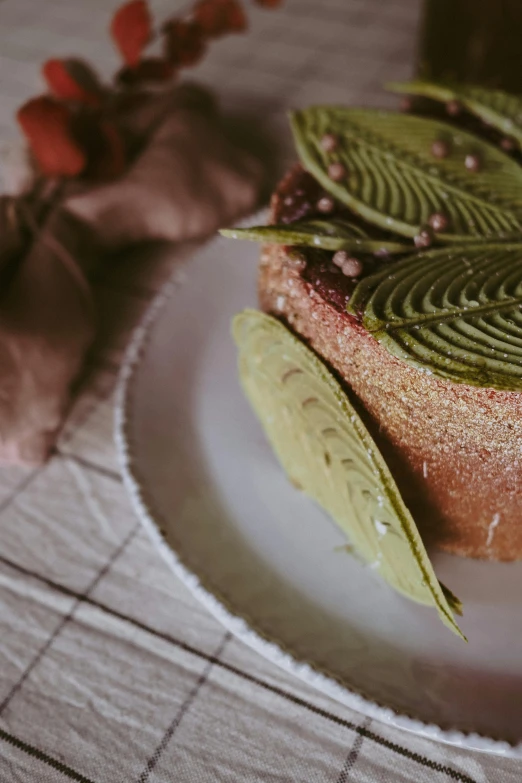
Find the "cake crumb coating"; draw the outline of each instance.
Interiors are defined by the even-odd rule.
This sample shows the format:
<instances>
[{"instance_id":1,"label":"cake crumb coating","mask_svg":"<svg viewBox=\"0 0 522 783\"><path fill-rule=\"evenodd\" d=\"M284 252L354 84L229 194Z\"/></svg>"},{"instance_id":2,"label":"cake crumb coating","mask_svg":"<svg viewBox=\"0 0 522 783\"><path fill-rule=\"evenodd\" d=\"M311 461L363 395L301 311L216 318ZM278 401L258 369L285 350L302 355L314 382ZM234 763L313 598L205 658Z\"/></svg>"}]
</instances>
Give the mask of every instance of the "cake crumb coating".
<instances>
[{"instance_id":1,"label":"cake crumb coating","mask_svg":"<svg viewBox=\"0 0 522 783\"><path fill-rule=\"evenodd\" d=\"M391 355L364 328L345 312L328 301L306 280L283 246L273 245L263 248L259 273L259 296L262 309L281 318L325 360L360 403L362 415L386 460L426 542L449 552L464 556L497 560L522 559L522 493L520 487L522 460L522 394L459 384L413 368ZM280 201L277 192L272 203L272 219L277 221Z\"/></svg>"}]
</instances>

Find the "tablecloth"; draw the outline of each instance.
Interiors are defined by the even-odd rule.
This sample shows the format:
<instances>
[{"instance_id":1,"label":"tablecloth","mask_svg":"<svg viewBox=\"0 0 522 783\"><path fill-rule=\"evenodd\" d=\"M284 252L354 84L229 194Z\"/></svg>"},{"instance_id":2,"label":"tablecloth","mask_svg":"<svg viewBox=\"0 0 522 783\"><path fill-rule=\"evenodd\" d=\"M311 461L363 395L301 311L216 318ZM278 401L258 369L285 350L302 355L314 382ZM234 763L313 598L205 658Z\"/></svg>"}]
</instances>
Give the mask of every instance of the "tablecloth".
<instances>
[{"instance_id":1,"label":"tablecloth","mask_svg":"<svg viewBox=\"0 0 522 783\"><path fill-rule=\"evenodd\" d=\"M96 285L101 330L73 409L50 462L40 469L3 468L0 472L0 781L50 783L184 783L288 781L393 783L397 781L484 783L513 783L522 779L522 763L468 752L423 740L355 714L280 670L230 636L170 573L140 526L122 484L113 441L113 398L118 369L129 334L186 248L158 247L126 254ZM261 127L277 136L288 159L292 155L284 110L316 101L388 105L395 100L381 92L382 81L410 75L420 5L416 0L289 0L276 12L252 9L250 34L222 40L192 76L217 88L228 111L255 114ZM27 97L41 90L38 65L50 55L85 55L108 74L117 64L105 28L115 0L3 0L0 4L0 143L15 139L14 110ZM152 3L159 16L177 8L174 0Z\"/></svg>"}]
</instances>

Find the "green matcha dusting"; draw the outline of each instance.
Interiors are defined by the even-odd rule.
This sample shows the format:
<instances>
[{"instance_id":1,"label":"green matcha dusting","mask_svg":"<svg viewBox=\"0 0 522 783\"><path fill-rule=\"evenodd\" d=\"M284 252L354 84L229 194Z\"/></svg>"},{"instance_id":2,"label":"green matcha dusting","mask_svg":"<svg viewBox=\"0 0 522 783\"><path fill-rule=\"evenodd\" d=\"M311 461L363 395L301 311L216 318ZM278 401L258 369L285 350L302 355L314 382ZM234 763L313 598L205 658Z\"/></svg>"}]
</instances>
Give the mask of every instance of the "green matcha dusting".
<instances>
[{"instance_id":1,"label":"green matcha dusting","mask_svg":"<svg viewBox=\"0 0 522 783\"><path fill-rule=\"evenodd\" d=\"M239 372L244 391L263 425L274 450L292 482L303 490L326 510L349 538L358 554L396 590L413 600L436 608L442 621L461 638L465 638L453 618L453 612L462 613L459 601L438 582L414 522L400 495L393 479L373 440L340 386L321 361L282 324L274 318L259 312L247 310L235 317L233 331L239 351Z\"/></svg>"},{"instance_id":2,"label":"green matcha dusting","mask_svg":"<svg viewBox=\"0 0 522 783\"><path fill-rule=\"evenodd\" d=\"M264 242L315 248L332 253L347 252L346 264L339 267L358 282L346 308L390 353L415 367L458 383L514 391L522 390L522 166L518 163L522 131L522 99L505 93L466 86L415 82L405 85L391 85L391 89L446 104L450 122L408 114L336 107L314 107L291 114L291 124L300 161L326 194L317 202L317 211L335 211L334 216L306 216L297 222L227 232L232 236ZM488 124L486 136L497 135L500 143L494 144L461 126L481 126L476 119ZM306 251L313 264L315 251ZM332 204L344 210L341 217ZM376 263L377 258L387 258L386 263Z\"/></svg>"}]
</instances>

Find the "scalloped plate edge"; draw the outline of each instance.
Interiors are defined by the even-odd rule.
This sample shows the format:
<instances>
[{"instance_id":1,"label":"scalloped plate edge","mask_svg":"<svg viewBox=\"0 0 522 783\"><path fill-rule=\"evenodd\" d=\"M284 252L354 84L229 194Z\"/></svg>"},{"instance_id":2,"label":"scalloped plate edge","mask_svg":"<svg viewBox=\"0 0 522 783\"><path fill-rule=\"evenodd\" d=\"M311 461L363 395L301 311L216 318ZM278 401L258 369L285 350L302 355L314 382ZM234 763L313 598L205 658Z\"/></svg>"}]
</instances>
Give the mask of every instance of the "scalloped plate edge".
<instances>
[{"instance_id":1,"label":"scalloped plate edge","mask_svg":"<svg viewBox=\"0 0 522 783\"><path fill-rule=\"evenodd\" d=\"M209 590L198 575L186 567L180 554L165 542L160 532L159 516L147 494L147 490L136 468L130 426L133 415L133 388L136 375L158 317L177 289L176 272L157 294L141 322L133 333L125 353L116 387L114 421L114 437L123 481L140 521L160 554L174 573L219 622L236 637L276 665L353 710L390 726L433 740L465 749L522 759L522 742L512 745L505 741L471 732L445 728L399 712L377 703L315 668L313 662L298 660L289 652L282 649L275 639L265 637L251 626L244 617L240 616L217 595ZM264 211L240 223L241 228L267 218ZM190 258L183 263L190 264Z\"/></svg>"}]
</instances>

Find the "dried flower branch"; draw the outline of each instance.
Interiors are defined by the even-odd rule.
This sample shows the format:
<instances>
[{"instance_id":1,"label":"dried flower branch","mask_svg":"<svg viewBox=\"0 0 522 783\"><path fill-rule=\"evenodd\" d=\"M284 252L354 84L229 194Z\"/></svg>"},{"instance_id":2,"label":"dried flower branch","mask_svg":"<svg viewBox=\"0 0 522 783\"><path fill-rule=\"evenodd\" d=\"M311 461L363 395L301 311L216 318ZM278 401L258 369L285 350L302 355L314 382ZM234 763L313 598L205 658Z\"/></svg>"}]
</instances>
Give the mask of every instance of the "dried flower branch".
<instances>
[{"instance_id":1,"label":"dried flower branch","mask_svg":"<svg viewBox=\"0 0 522 783\"><path fill-rule=\"evenodd\" d=\"M42 65L42 74L51 95L32 99L19 109L17 118L41 175L48 177L81 177L103 179L119 176L129 162L128 156L131 145L127 144L119 127L115 98L122 92L139 90L151 83L168 85L177 75L180 69L196 65L205 54L210 42L225 35L244 32L249 24L242 0L199 0L183 14L167 20L157 32L154 28L147 0L129 0L115 12L110 25L110 34L123 60L123 65L114 76L111 85L103 85L90 65L76 58L50 59ZM162 38L162 55L147 56L145 48L158 38ZM282 0L254 0L258 5L270 8L278 6Z\"/></svg>"}]
</instances>

